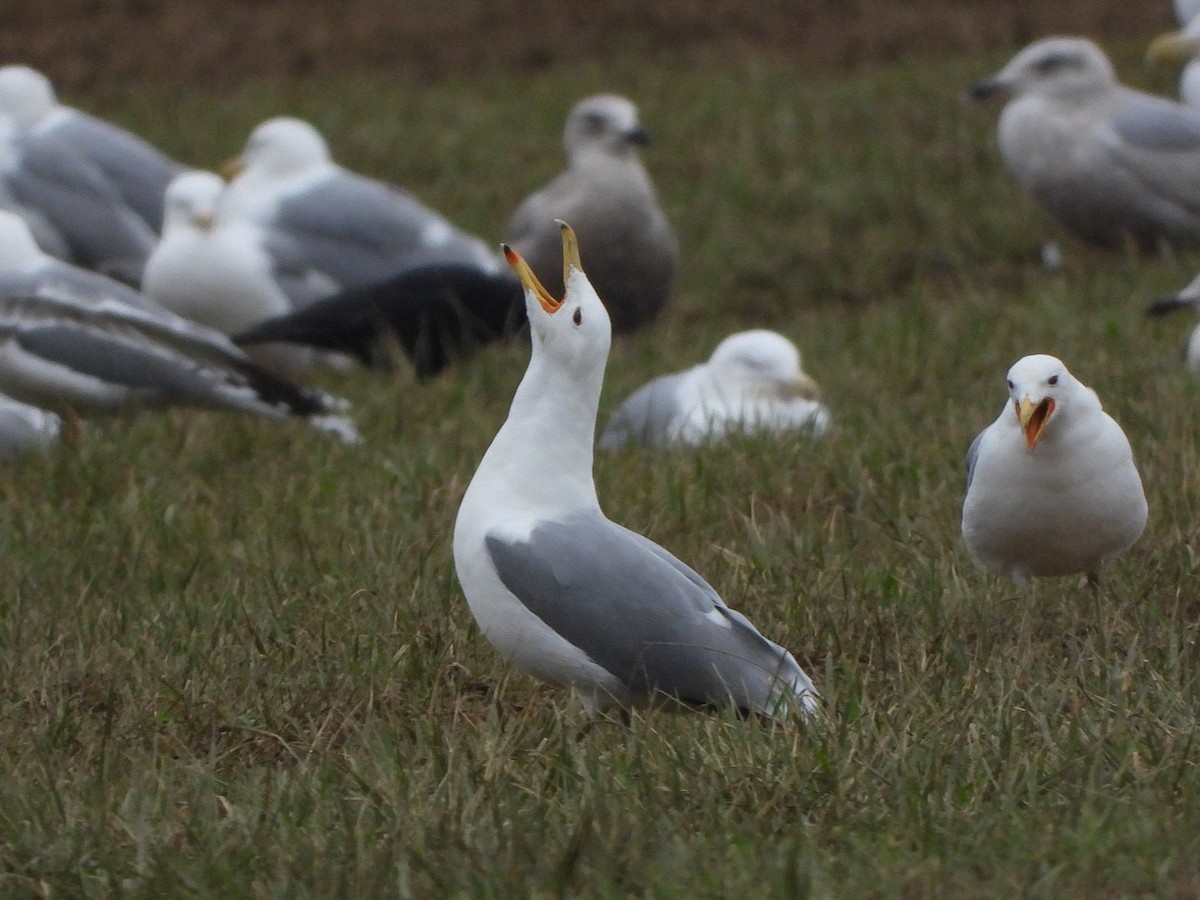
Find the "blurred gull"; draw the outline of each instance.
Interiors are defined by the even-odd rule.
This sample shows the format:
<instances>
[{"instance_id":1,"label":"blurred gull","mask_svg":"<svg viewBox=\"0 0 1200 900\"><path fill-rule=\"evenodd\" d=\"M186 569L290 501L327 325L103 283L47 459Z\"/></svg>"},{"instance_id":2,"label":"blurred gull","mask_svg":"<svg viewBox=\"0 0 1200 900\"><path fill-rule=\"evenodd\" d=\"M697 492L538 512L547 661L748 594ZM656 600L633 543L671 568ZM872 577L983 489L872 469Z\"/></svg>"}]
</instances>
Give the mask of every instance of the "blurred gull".
<instances>
[{"instance_id":1,"label":"blurred gull","mask_svg":"<svg viewBox=\"0 0 1200 900\"><path fill-rule=\"evenodd\" d=\"M15 400L0 393L0 459L14 459L28 452L46 449L58 440L62 426L61 418L53 413Z\"/></svg>"},{"instance_id":2,"label":"blurred gull","mask_svg":"<svg viewBox=\"0 0 1200 900\"><path fill-rule=\"evenodd\" d=\"M177 176L166 189L163 235L147 262L142 291L157 303L179 315L230 336L264 320L291 312L293 307L280 281L282 253L271 254L267 248L270 236L262 227L227 214L220 205L226 182L214 173L194 170ZM259 363L290 377L302 376L314 365L313 350L294 344L260 344L246 352ZM323 278L328 293L336 288L332 282Z\"/></svg>"},{"instance_id":3,"label":"blurred gull","mask_svg":"<svg viewBox=\"0 0 1200 900\"><path fill-rule=\"evenodd\" d=\"M402 189L349 171L332 160L327 143L313 125L295 118L279 117L265 121L253 130L241 155L228 169L233 177L224 201L233 215L280 231L300 244L310 265L347 288L377 283L406 268L431 263L465 264L489 271L500 271L499 259L481 240L460 230Z\"/></svg>"},{"instance_id":4,"label":"blurred gull","mask_svg":"<svg viewBox=\"0 0 1200 900\"><path fill-rule=\"evenodd\" d=\"M1181 23L1184 27L1178 30L1160 35L1153 40L1147 50L1147 61L1157 64L1170 64L1182 67L1179 83L1179 94L1182 101L1189 106L1200 106L1200 54L1200 15Z\"/></svg>"},{"instance_id":5,"label":"blurred gull","mask_svg":"<svg viewBox=\"0 0 1200 900\"><path fill-rule=\"evenodd\" d=\"M156 233L161 227L164 193L167 183L184 169L148 142L126 130L89 114L59 102L51 82L43 73L24 65L0 66L0 110L12 117L20 129L31 134L52 135L88 159L108 180L125 203Z\"/></svg>"},{"instance_id":6,"label":"blurred gull","mask_svg":"<svg viewBox=\"0 0 1200 900\"><path fill-rule=\"evenodd\" d=\"M819 400L819 386L802 369L799 351L791 341L774 331L752 330L726 337L717 347L708 361L685 371L656 378L633 393L610 419L599 441L599 447L610 449L632 442L652 444L672 443L697 444L735 432L745 433L766 432L778 433L804 429L819 437L829 428L829 411Z\"/></svg>"},{"instance_id":7,"label":"blurred gull","mask_svg":"<svg viewBox=\"0 0 1200 900\"><path fill-rule=\"evenodd\" d=\"M970 93L976 100L999 93L1011 97L1000 117L998 132L1001 156L1020 187L1044 205L1065 227L1086 240L1106 246L1120 246L1131 237L1142 249L1155 249L1161 241L1183 245L1200 244L1200 111L1120 85L1104 52L1092 42L1081 38L1048 38L1033 43L1015 56L997 75L974 84Z\"/></svg>"},{"instance_id":8,"label":"blurred gull","mask_svg":"<svg viewBox=\"0 0 1200 900\"><path fill-rule=\"evenodd\" d=\"M546 186L527 198L514 214L506 230L506 241L523 256L552 293L563 292L559 263L559 237L554 219L570 220L578 235L589 277L604 301L616 333L627 332L652 320L667 301L678 264L679 250L676 237L660 206L654 187L636 151L650 140L633 102L618 95L602 94L585 98L571 110L565 126L563 140L569 167Z\"/></svg>"},{"instance_id":9,"label":"blurred gull","mask_svg":"<svg viewBox=\"0 0 1200 900\"><path fill-rule=\"evenodd\" d=\"M128 405L177 403L234 409L276 419L297 415L351 443L359 440L352 424L337 413L345 403L299 386L256 365L222 335L168 312L134 290L105 277L46 256L37 247L20 217L0 210L0 391L24 402L48 406L66 406L81 411L111 411Z\"/></svg>"},{"instance_id":10,"label":"blurred gull","mask_svg":"<svg viewBox=\"0 0 1200 900\"><path fill-rule=\"evenodd\" d=\"M1030 355L1016 362L1007 374L1008 396L999 418L975 438L967 457L967 490L962 512L962 534L971 553L988 569L1021 584L1031 577L1085 573L1094 584L1102 565L1135 544L1147 521L1147 502L1128 440L1119 425L1103 411L1096 392L1076 380L1061 361L1049 355Z\"/></svg>"}]
</instances>

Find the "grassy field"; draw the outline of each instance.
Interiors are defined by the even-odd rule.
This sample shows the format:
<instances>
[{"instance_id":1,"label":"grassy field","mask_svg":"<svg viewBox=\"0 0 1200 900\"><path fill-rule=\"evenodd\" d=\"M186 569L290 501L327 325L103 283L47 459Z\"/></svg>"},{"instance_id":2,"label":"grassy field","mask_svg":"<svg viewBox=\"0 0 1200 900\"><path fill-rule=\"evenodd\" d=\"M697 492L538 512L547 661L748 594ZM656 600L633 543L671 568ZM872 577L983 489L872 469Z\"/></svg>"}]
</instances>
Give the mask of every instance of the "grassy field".
<instances>
[{"instance_id":1,"label":"grassy field","mask_svg":"<svg viewBox=\"0 0 1200 900\"><path fill-rule=\"evenodd\" d=\"M686 256L673 305L656 326L614 346L601 417L647 377L696 362L727 332L762 324L795 338L835 414L827 441L746 439L694 452L624 452L597 459L597 487L607 513L688 560L768 635L790 648L826 694L828 719L810 727L746 723L727 716L637 714L631 726L586 723L570 700L508 670L475 629L454 577L449 541L457 504L525 369L527 346L492 347L428 385L405 372L330 374L321 383L353 400L366 445L350 449L304 427L184 410L96 421L60 452L4 467L0 487L0 891L5 896L445 896L1192 897L1200 893L1200 582L1196 404L1177 352L1189 321L1146 322L1144 301L1191 278L1200 254L1141 259L1064 242L1065 267L1051 276L1037 264L1042 240L1062 237L1002 172L992 137L996 109L965 107L961 88L1002 63L1011 47L986 57L938 57L820 79L776 61L695 67L684 58L625 56L581 67L422 83L355 75L249 81L217 98L192 85L141 87L91 108L129 124L186 161L211 167L237 151L253 123L278 111L311 117L348 165L403 183L465 227L498 241L509 209L561 166L560 121L574 100L602 88L635 96L657 143L646 153ZM1002 407L1006 367L1032 351L1059 354L1127 429L1145 481L1152 515L1144 538L1108 572L1100 596L1070 578L1018 589L975 568L958 537L965 447ZM1132 81L1146 83L1132 42L1117 57Z\"/></svg>"}]
</instances>

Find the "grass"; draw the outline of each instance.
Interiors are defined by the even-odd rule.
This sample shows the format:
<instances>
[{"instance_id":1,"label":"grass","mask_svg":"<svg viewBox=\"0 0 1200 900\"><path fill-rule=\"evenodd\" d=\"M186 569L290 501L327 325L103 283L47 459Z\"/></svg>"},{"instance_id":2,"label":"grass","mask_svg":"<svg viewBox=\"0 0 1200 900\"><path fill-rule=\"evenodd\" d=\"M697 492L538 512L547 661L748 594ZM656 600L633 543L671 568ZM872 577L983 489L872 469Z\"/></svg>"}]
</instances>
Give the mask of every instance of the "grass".
<instances>
[{"instance_id":1,"label":"grass","mask_svg":"<svg viewBox=\"0 0 1200 900\"><path fill-rule=\"evenodd\" d=\"M322 382L353 400L366 446L348 449L309 429L211 413L173 410L94 421L62 451L5 467L0 482L0 893L11 896L1043 896L1193 896L1200 891L1200 749L1196 748L1200 618L1195 387L1187 381L1176 351L1188 322L1145 322L1142 301L1188 281L1200 255L1110 255L1067 241L1061 274L1040 270L1039 243L1061 236L1002 173L992 137L996 110L962 107L960 87L1004 59L929 58L829 79L800 78L784 64L729 61L724 69L622 56L600 66L418 84L358 76L250 82L216 100L197 86L149 87L92 108L125 122L187 161L213 166L237 150L252 124L279 111L312 117L346 164L405 184L468 229L499 239L508 209L560 167L559 123L573 100L601 88L635 95L658 143L646 154L686 253L675 299L661 323L615 346L601 416L651 375L692 364L730 330L772 326L797 339L835 414L827 441L745 439L689 453L627 451L597 459L596 480L605 511L687 559L767 634L790 648L827 695L829 717L811 728L741 722L729 716L636 715L631 727L586 724L570 699L511 672L477 633L455 581L449 541L456 506L524 371L526 346L491 347L427 386L406 372L330 374ZM1026 352L1058 353L1128 430L1151 501L1145 537L1109 571L1100 597L1068 578L1018 589L975 568L957 536L966 445L1002 406L1005 369Z\"/></svg>"}]
</instances>

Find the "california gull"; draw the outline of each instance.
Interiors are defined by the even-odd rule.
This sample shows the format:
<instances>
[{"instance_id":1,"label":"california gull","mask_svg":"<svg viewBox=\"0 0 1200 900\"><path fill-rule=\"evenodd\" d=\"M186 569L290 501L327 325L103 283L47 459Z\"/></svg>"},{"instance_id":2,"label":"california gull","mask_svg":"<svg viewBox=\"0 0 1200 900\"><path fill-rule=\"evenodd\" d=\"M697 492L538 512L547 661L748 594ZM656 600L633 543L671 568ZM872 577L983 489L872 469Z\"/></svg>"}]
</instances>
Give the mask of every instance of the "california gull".
<instances>
[{"instance_id":1,"label":"california gull","mask_svg":"<svg viewBox=\"0 0 1200 900\"><path fill-rule=\"evenodd\" d=\"M0 390L16 399L41 406L66 406L82 412L114 410L131 404L189 404L238 410L272 418L300 416L350 442L359 440L352 424L340 414L345 402L299 386L260 367L221 334L170 313L132 289L103 276L48 257L39 250L20 217L0 211Z\"/></svg>"},{"instance_id":2,"label":"california gull","mask_svg":"<svg viewBox=\"0 0 1200 900\"><path fill-rule=\"evenodd\" d=\"M804 430L819 438L827 430L830 418L828 410L819 400L819 386L803 371L799 351L789 339L773 331L759 329L733 334L720 342L708 361L681 372L655 378L628 397L606 425L598 445L609 450L633 442L651 444L678 443L694 445L735 433L779 433Z\"/></svg>"},{"instance_id":3,"label":"california gull","mask_svg":"<svg viewBox=\"0 0 1200 900\"><path fill-rule=\"evenodd\" d=\"M967 455L967 487L962 516L962 533L969 550L987 569L1021 584L1031 577L1085 573L1094 582L1102 565L1135 544L1147 521L1147 502L1128 440L1118 423L1105 413L1095 391L1079 382L1056 357L1041 354L1024 357L1012 366L1007 375L1008 397L998 419L976 437Z\"/></svg>"},{"instance_id":4,"label":"california gull","mask_svg":"<svg viewBox=\"0 0 1200 900\"><path fill-rule=\"evenodd\" d=\"M1001 156L1020 187L1041 203L1062 225L1083 239L1105 246L1121 246L1130 238L1144 249L1156 249L1161 242L1182 245L1200 244L1200 111L1120 85L1108 58L1094 42L1080 38L1059 37L1040 40L1020 51L999 73L972 86L971 94L976 100L1002 93L1010 98L999 118L998 134Z\"/></svg>"},{"instance_id":5,"label":"california gull","mask_svg":"<svg viewBox=\"0 0 1200 900\"><path fill-rule=\"evenodd\" d=\"M731 707L743 713L776 714L794 708L811 715L817 711L816 689L789 652L763 637L745 617L728 607L700 576L659 545L607 519L599 506L592 474L592 449L598 404L612 331L606 310L583 271L574 233L562 224L564 299L554 299L515 250L506 254L522 280L532 335L532 356L506 420L484 456L464 496L455 525L453 547L456 570L469 605L483 633L514 667L552 684L576 689L588 709L640 704L667 697L689 705Z\"/></svg>"},{"instance_id":6,"label":"california gull","mask_svg":"<svg viewBox=\"0 0 1200 900\"><path fill-rule=\"evenodd\" d=\"M1200 32L1200 14L1183 23L1183 28L1162 34L1155 38L1147 48L1147 60L1152 63L1177 65L1182 67L1179 82L1179 97L1188 106L1200 106Z\"/></svg>"}]
</instances>

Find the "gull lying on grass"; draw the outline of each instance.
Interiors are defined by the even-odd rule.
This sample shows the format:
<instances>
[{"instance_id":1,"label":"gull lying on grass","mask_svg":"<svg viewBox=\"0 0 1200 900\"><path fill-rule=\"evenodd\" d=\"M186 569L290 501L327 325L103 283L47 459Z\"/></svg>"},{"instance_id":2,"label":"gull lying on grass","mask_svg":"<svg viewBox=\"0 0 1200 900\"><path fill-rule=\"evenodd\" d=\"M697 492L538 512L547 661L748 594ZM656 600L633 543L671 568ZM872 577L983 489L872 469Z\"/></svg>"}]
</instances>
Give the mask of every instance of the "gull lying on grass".
<instances>
[{"instance_id":1,"label":"gull lying on grass","mask_svg":"<svg viewBox=\"0 0 1200 900\"><path fill-rule=\"evenodd\" d=\"M0 459L13 459L35 450L44 450L58 441L62 427L62 421L58 415L0 394Z\"/></svg>"},{"instance_id":2,"label":"gull lying on grass","mask_svg":"<svg viewBox=\"0 0 1200 900\"><path fill-rule=\"evenodd\" d=\"M592 449L598 404L612 331L605 308L583 271L574 233L562 224L564 300L554 299L515 250L506 254L522 280L532 336L532 355L507 419L487 451L464 496L455 525L453 547L456 570L469 605L483 633L516 668L557 686L576 688L588 709L646 703L661 697L696 706L729 706L743 713L817 712L816 690L789 652L763 637L745 617L730 609L701 577L657 544L606 519L599 505L592 476Z\"/></svg>"},{"instance_id":3,"label":"gull lying on grass","mask_svg":"<svg viewBox=\"0 0 1200 900\"><path fill-rule=\"evenodd\" d=\"M23 65L0 66L0 110L12 117L18 127L28 133L49 135L73 148L100 171L128 207L134 211L153 232L160 231L163 212L163 197L167 184L184 168L148 142L124 129L84 112L59 102L51 82L43 73Z\"/></svg>"},{"instance_id":4,"label":"gull lying on grass","mask_svg":"<svg viewBox=\"0 0 1200 900\"><path fill-rule=\"evenodd\" d=\"M977 100L1000 93L1010 98L999 118L999 147L1005 164L1021 188L1041 203L1062 225L1082 239L1105 246L1120 246L1131 239L1143 249L1156 249L1161 242L1182 245L1200 245L1200 111L1119 85L1110 61L1095 43L1081 38L1049 38L1035 42L1017 54L999 73L972 86L970 93Z\"/></svg>"},{"instance_id":5,"label":"gull lying on grass","mask_svg":"<svg viewBox=\"0 0 1200 900\"><path fill-rule=\"evenodd\" d=\"M1094 584L1101 566L1136 543L1147 521L1147 503L1128 440L1119 425L1103 410L1095 391L1077 381L1060 360L1048 355L1031 355L1017 361L1007 373L1008 398L998 419L975 438L967 456L967 490L962 513L962 534L971 553L988 569L1021 584L1031 577L1085 573Z\"/></svg>"},{"instance_id":6,"label":"gull lying on grass","mask_svg":"<svg viewBox=\"0 0 1200 900\"><path fill-rule=\"evenodd\" d=\"M603 431L598 446L609 450L632 442L651 444L673 443L696 444L723 437L729 433L784 432L806 429L819 438L827 430L830 418L827 408L819 402L820 388L802 369L799 351L791 341L774 331L752 330L728 336L717 347L708 361L688 370L656 378L633 393L618 409Z\"/></svg>"},{"instance_id":7,"label":"gull lying on grass","mask_svg":"<svg viewBox=\"0 0 1200 900\"><path fill-rule=\"evenodd\" d=\"M346 418L331 414L344 408L345 402L299 386L258 366L222 335L170 313L132 289L103 276L48 257L39 250L23 221L12 213L0 212L0 390L21 401L48 406L68 406L81 412L113 410L131 404L181 403L233 409L271 418L299 416L349 442L358 442L357 432Z\"/></svg>"},{"instance_id":8,"label":"gull lying on grass","mask_svg":"<svg viewBox=\"0 0 1200 900\"><path fill-rule=\"evenodd\" d=\"M468 265L490 271L501 270L495 254L479 239L454 227L449 221L400 188L352 172L333 161L326 141L312 125L296 118L277 117L264 122L253 130L241 155L227 167L232 179L224 202L231 214L282 232L299 244L310 265L348 289L379 282L410 266L438 263Z\"/></svg>"}]
</instances>

